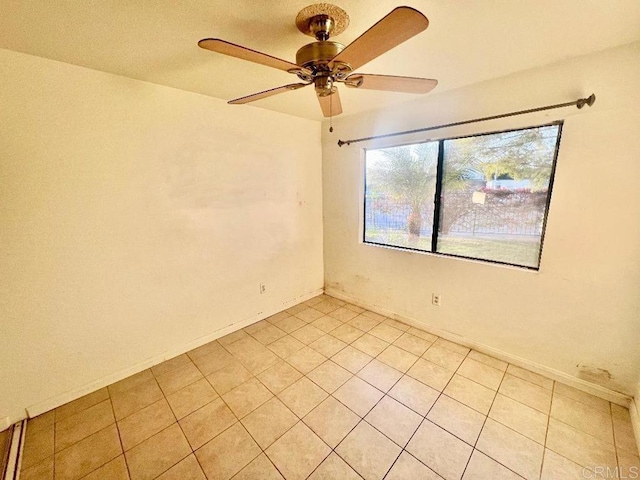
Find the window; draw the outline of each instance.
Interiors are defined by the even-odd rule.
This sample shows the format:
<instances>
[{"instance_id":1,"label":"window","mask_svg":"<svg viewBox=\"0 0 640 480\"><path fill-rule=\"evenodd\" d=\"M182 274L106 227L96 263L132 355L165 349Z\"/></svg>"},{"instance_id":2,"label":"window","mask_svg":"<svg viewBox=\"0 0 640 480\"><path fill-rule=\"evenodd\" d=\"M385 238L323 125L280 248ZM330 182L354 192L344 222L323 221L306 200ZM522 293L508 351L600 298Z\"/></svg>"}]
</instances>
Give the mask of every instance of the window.
<instances>
[{"instance_id":1,"label":"window","mask_svg":"<svg viewBox=\"0 0 640 480\"><path fill-rule=\"evenodd\" d=\"M386 148L365 150L364 242L452 256L484 260L538 270L562 125L560 121L550 125Z\"/></svg>"}]
</instances>

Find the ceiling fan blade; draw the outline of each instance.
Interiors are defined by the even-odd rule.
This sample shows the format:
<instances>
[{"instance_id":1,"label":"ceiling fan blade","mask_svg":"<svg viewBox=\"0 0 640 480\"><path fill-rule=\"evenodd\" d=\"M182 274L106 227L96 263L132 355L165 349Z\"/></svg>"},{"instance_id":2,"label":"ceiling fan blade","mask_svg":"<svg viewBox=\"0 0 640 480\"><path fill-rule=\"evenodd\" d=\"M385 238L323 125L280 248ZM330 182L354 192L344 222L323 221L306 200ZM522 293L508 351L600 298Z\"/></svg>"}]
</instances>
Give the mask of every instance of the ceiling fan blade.
<instances>
[{"instance_id":1,"label":"ceiling fan blade","mask_svg":"<svg viewBox=\"0 0 640 480\"><path fill-rule=\"evenodd\" d=\"M431 79L412 77L355 73L348 76L344 81L345 85L349 87L362 89L381 90L408 93L424 94L432 90L438 83L436 79Z\"/></svg>"},{"instance_id":2,"label":"ceiling fan blade","mask_svg":"<svg viewBox=\"0 0 640 480\"><path fill-rule=\"evenodd\" d=\"M323 96L318 96L318 98L324 117L330 117L338 115L342 113L342 108L338 90L336 87L331 95Z\"/></svg>"},{"instance_id":3,"label":"ceiling fan blade","mask_svg":"<svg viewBox=\"0 0 640 480\"><path fill-rule=\"evenodd\" d=\"M288 72L292 70L311 73L305 69L293 63L241 46L219 39L207 38L199 41L198 44L201 48L260 64Z\"/></svg>"},{"instance_id":4,"label":"ceiling fan blade","mask_svg":"<svg viewBox=\"0 0 640 480\"><path fill-rule=\"evenodd\" d=\"M260 92L254 94L239 98L231 100L227 103L232 104L244 104L265 98L292 90L295 90L310 85L306 83L297 83L295 84L290 84Z\"/></svg>"},{"instance_id":5,"label":"ceiling fan blade","mask_svg":"<svg viewBox=\"0 0 640 480\"><path fill-rule=\"evenodd\" d=\"M420 12L410 7L403 6L396 8L370 28L350 44L332 60L347 63L355 70L370 61L426 29L429 24L428 19Z\"/></svg>"}]
</instances>

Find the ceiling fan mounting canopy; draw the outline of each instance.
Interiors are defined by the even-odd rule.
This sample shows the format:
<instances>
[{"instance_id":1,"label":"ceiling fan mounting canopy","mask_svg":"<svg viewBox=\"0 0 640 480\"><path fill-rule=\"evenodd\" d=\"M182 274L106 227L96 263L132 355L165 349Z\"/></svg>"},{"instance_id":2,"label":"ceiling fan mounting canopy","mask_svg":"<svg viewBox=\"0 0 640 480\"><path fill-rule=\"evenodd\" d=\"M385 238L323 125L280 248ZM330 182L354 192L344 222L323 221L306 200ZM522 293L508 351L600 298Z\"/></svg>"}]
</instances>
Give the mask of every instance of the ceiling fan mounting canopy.
<instances>
[{"instance_id":1,"label":"ceiling fan mounting canopy","mask_svg":"<svg viewBox=\"0 0 640 480\"><path fill-rule=\"evenodd\" d=\"M302 33L314 37L316 41L303 46L297 51L295 64L254 50L219 39L209 38L198 41L198 45L202 48L278 69L295 75L303 82L286 85L229 101L232 104L243 104L313 84L324 116L329 117L343 113L336 83L344 83L347 87L410 93L427 93L437 85L437 80L424 78L354 73L356 69L428 28L429 21L422 13L410 7L397 7L347 46L329 40L331 36L341 34L349 26L349 17L345 11L333 4L321 3L308 6L301 10L296 17L296 26Z\"/></svg>"},{"instance_id":2,"label":"ceiling fan mounting canopy","mask_svg":"<svg viewBox=\"0 0 640 480\"><path fill-rule=\"evenodd\" d=\"M348 14L342 9L332 4L326 3L318 3L303 8L298 14L296 18L296 27L303 33L311 36L319 40L328 40L330 35L338 35L344 31L348 26L350 21Z\"/></svg>"}]
</instances>

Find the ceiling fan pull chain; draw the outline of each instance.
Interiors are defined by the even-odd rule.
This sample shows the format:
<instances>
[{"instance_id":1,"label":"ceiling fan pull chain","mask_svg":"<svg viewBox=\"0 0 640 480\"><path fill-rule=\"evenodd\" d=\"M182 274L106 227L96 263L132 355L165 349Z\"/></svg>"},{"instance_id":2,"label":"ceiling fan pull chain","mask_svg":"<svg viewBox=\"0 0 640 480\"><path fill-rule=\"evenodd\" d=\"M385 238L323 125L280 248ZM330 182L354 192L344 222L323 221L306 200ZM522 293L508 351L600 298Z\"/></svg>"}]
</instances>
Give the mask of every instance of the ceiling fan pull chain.
<instances>
[{"instance_id":1,"label":"ceiling fan pull chain","mask_svg":"<svg viewBox=\"0 0 640 480\"><path fill-rule=\"evenodd\" d=\"M333 132L332 119L332 111L333 95L331 95L329 96L330 100L330 127L329 132L331 133Z\"/></svg>"}]
</instances>

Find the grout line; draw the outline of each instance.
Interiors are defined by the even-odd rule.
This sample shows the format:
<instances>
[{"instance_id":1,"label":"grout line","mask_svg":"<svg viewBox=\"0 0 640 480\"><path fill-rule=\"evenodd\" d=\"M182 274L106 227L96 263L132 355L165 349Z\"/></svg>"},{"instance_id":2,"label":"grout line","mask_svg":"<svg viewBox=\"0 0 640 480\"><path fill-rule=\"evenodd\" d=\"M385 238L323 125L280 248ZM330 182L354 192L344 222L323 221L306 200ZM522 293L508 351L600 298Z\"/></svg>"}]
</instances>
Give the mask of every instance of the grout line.
<instances>
[{"instance_id":1,"label":"grout line","mask_svg":"<svg viewBox=\"0 0 640 480\"><path fill-rule=\"evenodd\" d=\"M187 444L191 450L191 452L185 456L179 459L178 461L171 465L165 470L156 475L159 476L165 473L193 453L193 450L182 430L181 426L175 422L180 429L182 434L187 442ZM174 424L172 424L166 427L155 433L143 441L131 448L127 451L130 451L141 445L145 442L157 435L171 428ZM125 457L125 464L126 462L126 455ZM127 466L128 469L128 463ZM124 456L124 451L123 454Z\"/></svg>"},{"instance_id":2,"label":"grout line","mask_svg":"<svg viewBox=\"0 0 640 480\"><path fill-rule=\"evenodd\" d=\"M268 449L277 442L290 431L294 428L300 423L303 423L304 426L310 429L312 429L306 425L299 416L292 411L291 410L286 404L275 395L271 398L275 398L279 400L288 410L292 412L292 413L297 419L297 421L274 440L265 448L264 448L259 444L254 436L249 431L242 422L242 419L237 419L239 420L235 423L240 423L242 427L248 434L259 448L260 448L261 452L261 454L264 454L267 458L274 466L283 477L284 479L284 475L278 468L271 460L266 451ZM243 419L247 417L256 410L261 407L268 402L264 402L264 403L243 417ZM326 444L320 437L318 437L322 442ZM208 443L214 439L210 439ZM327 446L328 448L332 448L328 445ZM255 460L256 456L251 461ZM215 439L219 434L214 437ZM242 468L244 468L247 466L245 465L246 466ZM272 399L268 400L269 401Z\"/></svg>"},{"instance_id":3,"label":"grout line","mask_svg":"<svg viewBox=\"0 0 640 480\"><path fill-rule=\"evenodd\" d=\"M400 454L404 451L406 451L409 455L413 456L406 448L409 444L415 435L425 422L427 421L442 429L449 434L455 437L455 438L459 438L447 430L431 421L431 420L427 419L427 417L435 405L442 396L444 391L453 378L457 371L460 367L462 364L464 360L460 362L460 363L449 379L445 385L439 393L437 397L425 415L424 415L422 420L416 429L412 434L407 442L403 448ZM439 472L437 472L427 465L415 457L422 465L425 465L429 470L433 471L437 474ZM388 473L395 463L399 457L400 455L399 455L385 475L388 474ZM435 343L436 339L427 349L427 350L432 347ZM423 383L418 380L408 375L411 378L420 383ZM421 356L420 355L419 359L422 358L426 361L428 361L429 360L425 359ZM466 358L470 352L466 352L468 353L463 357ZM409 409L411 408L399 402L400 403ZM457 353L459 353L452 350L446 349L448 350ZM432 387L426 386L433 389L437 391L437 390ZM416 364L418 360L417 359L414 363L415 366L415 362ZM397 381L399 382L403 377L402 377ZM434 363L434 365L440 366L438 365ZM462 439L459 439L465 443ZM411 367L407 370L408 373L408 371ZM440 367L442 368L444 369L444 367ZM466 467L465 465L465 469L466 471ZM414 410L411 409L413 412ZM405 375L407 375L406 372ZM447 347L442 347L445 348ZM429 362L432 363L434 362ZM464 475L464 470L463 473Z\"/></svg>"},{"instance_id":4,"label":"grout line","mask_svg":"<svg viewBox=\"0 0 640 480\"><path fill-rule=\"evenodd\" d=\"M368 365L381 354L392 344L382 339L379 339L383 341L390 344L377 355L375 357L370 355L365 352L362 352L354 347L351 348L353 348L360 352L372 357L370 361L356 372L357 373L352 373L352 372L348 370L350 374L352 374L352 377L335 390L332 394L329 394L333 399L337 401L346 408L350 411L351 411L360 419L352 429L350 429L338 443L335 448L332 448L332 452L334 453L346 463L354 472L360 476L360 475L355 468L348 463L347 460L340 456L340 454L336 451L335 451L339 446L357 427L360 423L364 422L366 423L377 431L390 441L395 445L397 445L396 443L385 434L376 428L376 427L365 420L365 417L386 397L388 392L389 391L403 378L406 373L404 372L398 371L403 374L394 383L388 390L386 393L375 386L371 384L364 379L358 376L358 373L364 369ZM358 379L366 383L366 384L379 391L383 394L381 398L361 417L358 413L355 412L350 408L333 395L333 394L354 377L358 377ZM404 448L400 446L400 452L387 471L386 473L385 471L385 476L386 476L404 450ZM363 336L364 334L369 332L365 332L361 335L350 343L347 343L347 347L346 345L341 351L345 349L349 346L352 346L352 343ZM418 355L418 358L414 361L414 365L420 357ZM386 364L384 364L395 370L398 370ZM316 468L316 469L323 463L321 462ZM333 355L335 356L340 352L336 352L337 353ZM341 366L342 365L337 364L342 368L345 368ZM379 322L378 325L379 325L383 322ZM394 400L393 397L388 397ZM406 370L408 371L411 367L410 367ZM358 328L352 326L352 328ZM312 411L315 410L316 406ZM308 380L312 381L311 379ZM404 406L407 408L409 407ZM397 402L400 403L402 402Z\"/></svg>"},{"instance_id":5,"label":"grout line","mask_svg":"<svg viewBox=\"0 0 640 480\"><path fill-rule=\"evenodd\" d=\"M579 466L584 469L587 469L593 473L592 466L584 466L547 446L547 440L549 436L549 426L551 422L551 409L553 406L553 400L556 394L555 389L557 381L554 381L552 388L551 403L549 407L549 413L547 421L547 432L545 436L544 455L546 455L546 450L550 450L557 455ZM607 441L593 435L563 421L554 417L556 421L561 423L576 431L601 442L608 443ZM618 464L618 455L617 457L618 450L615 444L615 430L614 433L614 440L613 447L616 458L616 464ZM609 409L611 412L611 402L609 402ZM610 419L613 423L613 414ZM568 398L563 395L559 395L564 398ZM544 465L544 459L543 461L543 467Z\"/></svg>"},{"instance_id":6,"label":"grout line","mask_svg":"<svg viewBox=\"0 0 640 480\"><path fill-rule=\"evenodd\" d=\"M193 449L192 448L192 453L189 455L193 455L199 467L201 472L205 477L206 479L206 474L204 469Z\"/></svg>"},{"instance_id":7,"label":"grout line","mask_svg":"<svg viewBox=\"0 0 640 480\"><path fill-rule=\"evenodd\" d=\"M554 394L560 396L573 402L579 403L581 405L589 409L598 411L604 413L604 410L584 402L583 401L555 391L554 387ZM586 392L582 392L578 390L580 392L592 396L608 403L607 407L610 415L612 415L611 406L612 402L608 401L608 400L597 397ZM556 382L557 383L563 383L561 382L554 381L554 386ZM569 388L573 388L570 385Z\"/></svg>"},{"instance_id":8,"label":"grout line","mask_svg":"<svg viewBox=\"0 0 640 480\"><path fill-rule=\"evenodd\" d=\"M498 394L501 386L506 376L506 369L503 373L502 378L498 387L495 391L495 394L490 407L485 418L485 420L476 441L473 446L473 451L477 451L491 459L508 470L521 477L523 477L511 468L496 459L481 451L477 447L478 442L483 431L492 409ZM503 426L528 439L529 440L533 441L539 445L539 443L533 440L514 429L498 421L491 418L491 420ZM544 450L544 444L543 447L543 452ZM467 464L465 471L468 466Z\"/></svg>"},{"instance_id":9,"label":"grout line","mask_svg":"<svg viewBox=\"0 0 640 480\"><path fill-rule=\"evenodd\" d=\"M251 463L263 453L268 457L265 452L248 430L240 420L238 421L226 429L224 430L226 431L238 424L239 424L242 429L250 436L253 441L259 448L260 452L248 462L239 470L233 475L235 476L247 466ZM200 447L200 449L216 438L224 432L220 432L220 433ZM250 414L251 412L249 414L245 415L246 416L242 418L244 418Z\"/></svg>"},{"instance_id":10,"label":"grout line","mask_svg":"<svg viewBox=\"0 0 640 480\"><path fill-rule=\"evenodd\" d=\"M120 429L118 422L115 416L115 410L113 406L113 403L110 392L108 392L109 396L109 400L111 407L112 412L121 448L122 454L121 454L125 462L125 466L127 470L127 473L131 479L131 472L128 463L126 459L124 446L122 440ZM55 477L55 461L54 463L54 479Z\"/></svg>"},{"instance_id":11,"label":"grout line","mask_svg":"<svg viewBox=\"0 0 640 480\"><path fill-rule=\"evenodd\" d=\"M98 434L114 426L115 426L118 434L119 442L120 440L120 436L117 427L116 423L112 423L105 427L101 428L101 429L66 447L58 452L55 452L55 443L54 446L54 474L55 472L55 457L56 455L69 449L81 442ZM108 460L104 463L99 465L91 471L85 473L83 477L91 473L104 466L112 461L120 455L117 456ZM124 450L121 454L124 455Z\"/></svg>"},{"instance_id":12,"label":"grout line","mask_svg":"<svg viewBox=\"0 0 640 480\"><path fill-rule=\"evenodd\" d=\"M483 431L487 421L490 418L489 415L499 392L500 387L506 376L506 371L507 370L503 371L503 376L501 380L500 384L496 390L495 389L495 394L488 412L485 416L485 420L478 436L473 446L471 447L473 448L472 453L463 472L463 476L467 468L474 451L476 451L476 450L480 453L486 456L505 468L506 469L521 477L521 475L509 467L483 452L477 449L477 444ZM533 440L514 429L506 425L505 425L498 421L492 418L492 420L504 427L515 432L532 441L533 441L539 445L541 445ZM544 444L543 446L543 454L544 452ZM548 414L547 417L549 418ZM478 382L473 382L476 383ZM506 397L509 398L511 397ZM548 418L547 421L548 423ZM542 468L542 463L541 466Z\"/></svg>"},{"instance_id":13,"label":"grout line","mask_svg":"<svg viewBox=\"0 0 640 480\"><path fill-rule=\"evenodd\" d=\"M182 431L184 436L188 443L192 453L196 458L201 469L206 477L206 473L202 467L195 454L196 450L199 450L231 428L240 423L241 428L249 435L260 450L260 454L259 454L254 457L235 474L234 473L234 477L238 473L257 458L261 453L265 452L255 439L242 423L241 420L230 407L226 401L220 394L219 399L223 402L226 407L236 419L236 421L219 432L215 436L208 440L202 445L195 450L189 441L181 426L178 421L178 424ZM247 414L244 418L246 417L266 403L267 402L263 402L262 404ZM262 385L262 384L257 377L251 373L256 380ZM212 384L211 386L217 394L218 392ZM209 404L216 400L218 400L214 398ZM243 382L239 385L241 385L247 382ZM246 380L248 381L252 379Z\"/></svg>"},{"instance_id":14,"label":"grout line","mask_svg":"<svg viewBox=\"0 0 640 480\"><path fill-rule=\"evenodd\" d=\"M109 398L112 398L114 394L117 396L121 395L145 383L155 379L152 372L150 368L148 368L131 376L114 383L106 387ZM123 389L113 393L109 387L111 387L124 381L137 376L142 376L143 373L148 371L150 375L151 373L152 378L140 382L132 386Z\"/></svg>"},{"instance_id":15,"label":"grout line","mask_svg":"<svg viewBox=\"0 0 640 480\"><path fill-rule=\"evenodd\" d=\"M334 454L342 461L360 478L364 480L364 478L345 460L336 452L335 452L333 448L329 454L329 455L322 460L306 478L309 479L323 464L332 454ZM284 475L283 478L285 478Z\"/></svg>"},{"instance_id":16,"label":"grout line","mask_svg":"<svg viewBox=\"0 0 640 480\"><path fill-rule=\"evenodd\" d=\"M545 437L543 447L543 454L542 461L540 469L540 473L539 476L541 477L543 472L546 458L548 436L551 416L551 412L553 405L554 394L556 382L552 380L551 399L549 408L549 412L547 416L547 421L545 433Z\"/></svg>"},{"instance_id":17,"label":"grout line","mask_svg":"<svg viewBox=\"0 0 640 480\"><path fill-rule=\"evenodd\" d=\"M158 402L163 400L167 403L174 418L175 422L155 433L133 447L130 448L129 451L145 442L151 438L155 436L173 426L174 423L178 426L191 451L188 455L180 459L175 463L170 466L164 471L159 473L159 475L162 475L182 461L190 455L195 453L195 452L188 439L184 431L171 407L170 403L168 401L167 396L158 383L156 374L150 369L154 381L160 390L162 395L162 399L160 399L152 403L121 419L116 421L116 425L118 429L119 437L120 434L118 422L123 420L139 412L145 408ZM124 455L124 451L125 452L121 437L120 438L121 445L123 452L123 454L129 475L131 478L131 473L129 470L129 466L126 460L126 455ZM194 382L190 383L182 387L174 393L188 387L194 383L202 379L199 379ZM211 403L217 399L215 399L203 406L197 409L198 410ZM179 368L184 365L175 368L166 373L168 373ZM189 362L194 363L188 355ZM198 368L198 370L202 375L202 373ZM202 377L206 380L206 377ZM223 433L222 431L218 434ZM203 468L200 466L201 470Z\"/></svg>"},{"instance_id":18,"label":"grout line","mask_svg":"<svg viewBox=\"0 0 640 480\"><path fill-rule=\"evenodd\" d=\"M499 392L499 390L506 376L507 372L506 370L502 370L491 367L502 372L502 377L500 383L496 389L494 390L464 376L458 373L457 373L466 359L466 358L470 358L469 354L474 350L470 349L465 358L459 365L449 381L447 383L425 417L425 420L430 421L427 417L430 412L438 401L443 395L481 414L485 417L482 428L481 428L477 438L473 445L471 445L467 442L445 428L433 422L431 422L448 433L466 444L472 446L472 452L462 473L463 477L467 469L474 451L478 450L477 451L491 459L506 469L512 472L520 477L521 475L502 463L480 451L476 447L488 419L490 418L489 415ZM495 392L489 409L486 414L479 412L475 409L452 397L449 397L444 391L456 374L476 384L484 387ZM532 440L525 436L520 432L509 427L496 420L491 419L501 425L521 435L530 440ZM453 349L454 353L457 353ZM507 366L508 369L508 363Z\"/></svg>"},{"instance_id":19,"label":"grout line","mask_svg":"<svg viewBox=\"0 0 640 480\"><path fill-rule=\"evenodd\" d=\"M531 385L536 387L547 392L551 392L553 393L556 381L550 379L546 377L542 377L548 379L552 381L552 387L551 389L543 387L535 383L523 378L516 375L506 370L505 374Z\"/></svg>"},{"instance_id":20,"label":"grout line","mask_svg":"<svg viewBox=\"0 0 640 480\"><path fill-rule=\"evenodd\" d=\"M500 382L500 383L495 391L495 393L493 399L485 417L485 419L479 433L477 438L473 446L474 450L476 449L477 444L484 429L492 409L498 394L498 392L506 375L505 375L504 371Z\"/></svg>"},{"instance_id":21,"label":"grout line","mask_svg":"<svg viewBox=\"0 0 640 480\"><path fill-rule=\"evenodd\" d=\"M280 470L266 453L266 451L262 451L261 455L262 454L264 455L268 462L272 463L271 464L281 476L284 480L285 476L281 470ZM234 477L238 475L242 470L239 470L241 471L234 475ZM323 460L319 465L325 460L323 458ZM255 459L251 461L253 462ZM242 468L246 468L246 466ZM273 444L274 443L270 444L273 445ZM232 479L233 480L233 476Z\"/></svg>"},{"instance_id":22,"label":"grout line","mask_svg":"<svg viewBox=\"0 0 640 480\"><path fill-rule=\"evenodd\" d=\"M609 414L611 419L611 423L613 439L614 450L616 459L617 472L615 472L619 475L620 475L622 467L621 468L620 462L617 443L616 439L615 428L615 423L613 419L613 413L612 409L611 402L609 402Z\"/></svg>"},{"instance_id":23,"label":"grout line","mask_svg":"<svg viewBox=\"0 0 640 480\"><path fill-rule=\"evenodd\" d=\"M502 395L519 404L529 408L545 415L550 416L550 407L546 412L525 403L518 399L514 398L506 393L502 392L497 392ZM551 399L553 396L553 390L543 389L545 392L549 392L551 395ZM532 385L536 385L529 382ZM507 374L505 374L506 379ZM527 380L519 379L525 381ZM514 377L517 378L519 377Z\"/></svg>"},{"instance_id":24,"label":"grout line","mask_svg":"<svg viewBox=\"0 0 640 480\"><path fill-rule=\"evenodd\" d=\"M557 451L550 448L546 445L548 437L548 426L547 429L547 433L545 437L544 453L543 458L543 467L544 465L544 457L546 457L546 450L548 450L572 463L577 465L583 469L586 469L590 472L594 473L592 469L594 465L590 466L584 466L560 453ZM560 423L561 423L578 432L600 441L607 443L607 442L589 434L579 429L556 418L555 420ZM549 413L547 425L549 426L550 424L551 415ZM554 387L551 391L555 391L555 380L554 382ZM614 452L616 452L616 449L614 445ZM552 400L551 406L553 404L553 395Z\"/></svg>"},{"instance_id":25,"label":"grout line","mask_svg":"<svg viewBox=\"0 0 640 480\"><path fill-rule=\"evenodd\" d=\"M472 448L471 453L468 458L464 468L461 474L461 478L463 477L467 469L474 452L476 449L475 447L482 433L485 424L494 401L497 394L497 389L492 402L492 404L485 416L484 421L477 438L475 443L471 446ZM441 393L436 401L429 410L428 415L444 393L444 391L460 369L467 358L471 358L469 356L471 349L469 350L463 359L460 363L451 377L443 389ZM436 425L444 430L448 433L454 436L456 436L444 428L436 424ZM458 402L464 405L462 402ZM461 375L464 379L465 377ZM427 419L425 415L425 420ZM464 442L461 438L460 440Z\"/></svg>"},{"instance_id":26,"label":"grout line","mask_svg":"<svg viewBox=\"0 0 640 480\"><path fill-rule=\"evenodd\" d=\"M588 437L599 442L606 444L611 447L615 450L616 448L614 444L595 436L560 419L553 417L556 422L561 423L566 426L580 434ZM564 455L558 454L562 456ZM573 462L576 463L578 462Z\"/></svg>"}]
</instances>

